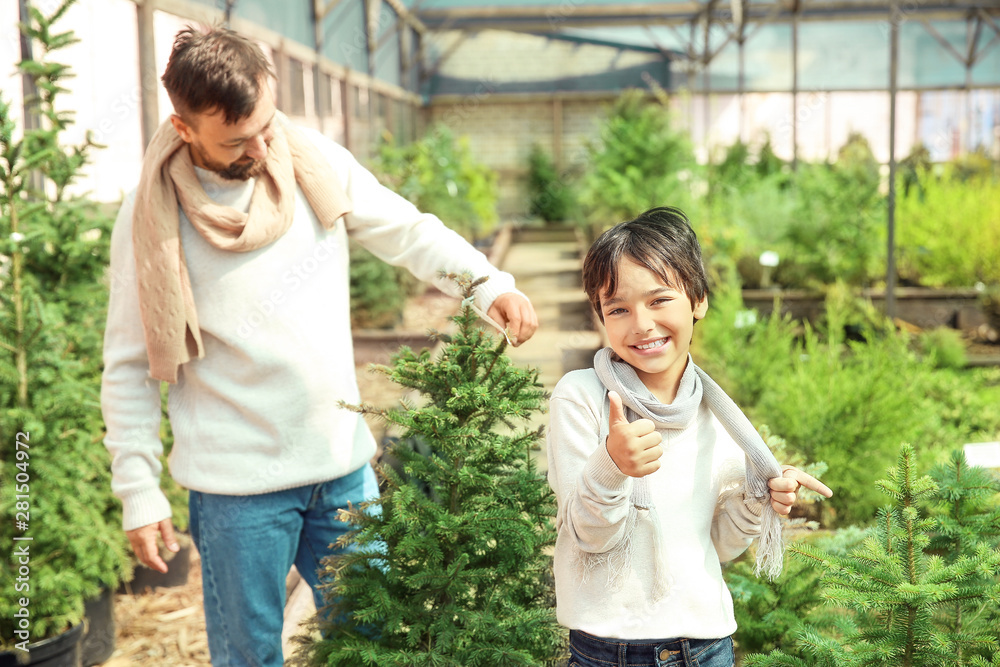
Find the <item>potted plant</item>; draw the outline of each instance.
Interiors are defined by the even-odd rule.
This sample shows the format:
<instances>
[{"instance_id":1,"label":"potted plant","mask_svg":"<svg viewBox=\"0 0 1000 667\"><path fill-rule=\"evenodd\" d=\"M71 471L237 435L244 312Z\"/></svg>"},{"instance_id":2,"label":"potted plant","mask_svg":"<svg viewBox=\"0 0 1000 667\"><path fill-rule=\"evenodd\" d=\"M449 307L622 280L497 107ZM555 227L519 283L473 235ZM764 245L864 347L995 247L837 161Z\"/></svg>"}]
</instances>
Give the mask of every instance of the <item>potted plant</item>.
<instances>
[{"instance_id":1,"label":"potted plant","mask_svg":"<svg viewBox=\"0 0 1000 667\"><path fill-rule=\"evenodd\" d=\"M85 603L106 588L114 589L131 565L116 503L110 491L109 456L101 444L102 426L99 408L101 336L106 293L99 288L106 264L110 222L92 202L67 192L95 145L89 139L76 146L62 146L59 136L71 122L71 112L57 111L55 103L70 68L47 60L49 53L76 41L71 32L54 33L51 28L73 2L66 0L49 17L30 7L30 21L20 29L43 50L40 58L19 62L20 71L33 79L39 95L26 97L27 115L36 114L42 121L17 139L9 102L0 98L0 251L4 288L0 295L0 458L4 463L0 470L0 541L14 547L14 557L3 564L13 589L0 597L0 663L77 665Z\"/></svg>"}]
</instances>

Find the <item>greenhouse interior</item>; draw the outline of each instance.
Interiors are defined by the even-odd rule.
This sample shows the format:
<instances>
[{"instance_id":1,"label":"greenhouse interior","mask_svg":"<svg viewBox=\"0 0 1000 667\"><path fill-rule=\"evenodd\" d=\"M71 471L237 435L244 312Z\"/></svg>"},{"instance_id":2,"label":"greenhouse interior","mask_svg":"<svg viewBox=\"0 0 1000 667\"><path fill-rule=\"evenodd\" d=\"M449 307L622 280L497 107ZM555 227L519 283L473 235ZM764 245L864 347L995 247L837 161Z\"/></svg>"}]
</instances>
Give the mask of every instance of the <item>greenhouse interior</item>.
<instances>
[{"instance_id":1,"label":"greenhouse interior","mask_svg":"<svg viewBox=\"0 0 1000 667\"><path fill-rule=\"evenodd\" d=\"M320 408L354 419L353 448L331 436L329 460L373 470L379 493L330 513L346 527L313 574L297 558L271 594L275 646L259 664L496 666L697 665L697 647L712 638L712 666L1000 666L1000 3L990 0L5 0L0 3L0 150L0 448L4 542L13 545L0 608L0 665L189 667L225 663L210 601L219 597L195 506L212 493L239 499L288 490L291 469L332 470L288 444L314 428ZM267 99L289 127L329 158L320 189L346 201L327 226L315 182L289 166L286 185L255 171L252 197L279 201L284 187L310 206L317 245L262 265L272 242L251 247L245 263L206 268L184 258L230 256L191 217L178 176L153 161L169 134L216 208L230 210L205 179L246 182L212 165L191 118L167 93L168 65L188 29L234 32L262 53L269 69ZM626 248L603 283L590 260L619 229L662 210L676 212L695 235L703 290L668 259ZM156 501L181 546L175 554L158 527L146 557L137 552L122 472L140 462L159 482ZM273 440L267 464L240 472L215 491L196 470L220 433L256 433ZM173 226L155 249L174 281L163 289L141 256L141 215L166 178ZM662 417L692 382L715 446L692 440L700 468L671 470L691 429ZM154 402L120 429L113 382L124 339L140 352L130 388ZM604 301L632 293L623 276L659 285L636 301L664 337L640 339ZM657 434L656 472L628 472L619 447L641 424ZM338 367L335 381L288 375L280 355L252 347L277 330L315 375ZM176 378L156 375L157 316L178 329ZM585 661L587 640L639 652L640 638L652 647L648 662ZM640 388L641 401L612 404L608 374L623 366ZM321 354L299 325L342 312ZM420 253L490 269L479 277L421 265ZM233 360L227 385L204 385L214 355ZM660 345L680 352L667 371L642 361ZM710 397L719 389L743 420L733 427ZM380 204L350 199L360 183L398 219L380 221ZM577 386L584 374L599 385L605 408ZM663 289L687 310L668 322ZM597 548L591 529L619 509ZM792 479L790 506L768 481ZM237 229L255 219L249 188ZM167 574L148 565L157 543ZM676 381L664 399L652 377ZM699 561L689 577L667 567ZM513 293L527 311L505 311ZM743 530L732 554L728 530ZM217 399L226 418L209 418Z\"/></svg>"}]
</instances>

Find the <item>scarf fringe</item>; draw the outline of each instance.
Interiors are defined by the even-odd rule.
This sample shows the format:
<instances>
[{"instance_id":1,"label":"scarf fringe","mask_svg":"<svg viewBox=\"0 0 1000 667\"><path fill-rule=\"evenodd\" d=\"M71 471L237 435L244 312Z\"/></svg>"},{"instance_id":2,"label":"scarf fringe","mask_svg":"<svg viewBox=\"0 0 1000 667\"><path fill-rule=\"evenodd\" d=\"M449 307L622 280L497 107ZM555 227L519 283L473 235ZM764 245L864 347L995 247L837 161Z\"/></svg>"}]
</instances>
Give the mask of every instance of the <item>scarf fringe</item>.
<instances>
[{"instance_id":1,"label":"scarf fringe","mask_svg":"<svg viewBox=\"0 0 1000 667\"><path fill-rule=\"evenodd\" d=\"M653 556L654 574L651 596L653 602L657 602L668 596L672 587L672 579L663 559L662 549L663 541L662 530L655 507L641 508L648 511L646 518L640 517L640 508L634 505L630 507L621 541L610 550L602 553L592 553L577 549L577 561L581 584L588 584L593 571L604 570L607 574L607 587L610 592L619 592L623 589L631 569L635 551L634 533L640 521L651 521L654 533L654 552Z\"/></svg>"},{"instance_id":2,"label":"scarf fringe","mask_svg":"<svg viewBox=\"0 0 1000 667\"><path fill-rule=\"evenodd\" d=\"M613 548L606 552L594 553L577 548L577 560L581 573L580 580L582 584L589 583L591 574L603 568L607 573L607 587L612 592L621 591L630 570L635 549L633 537L635 527L638 521L638 509L633 505L629 511L623 531L623 537Z\"/></svg>"},{"instance_id":3,"label":"scarf fringe","mask_svg":"<svg viewBox=\"0 0 1000 667\"><path fill-rule=\"evenodd\" d=\"M784 544L782 534L782 528L779 517L767 501L762 514L762 526L761 535L758 541L754 572L755 576L760 577L763 571L771 582L781 574L783 567Z\"/></svg>"}]
</instances>

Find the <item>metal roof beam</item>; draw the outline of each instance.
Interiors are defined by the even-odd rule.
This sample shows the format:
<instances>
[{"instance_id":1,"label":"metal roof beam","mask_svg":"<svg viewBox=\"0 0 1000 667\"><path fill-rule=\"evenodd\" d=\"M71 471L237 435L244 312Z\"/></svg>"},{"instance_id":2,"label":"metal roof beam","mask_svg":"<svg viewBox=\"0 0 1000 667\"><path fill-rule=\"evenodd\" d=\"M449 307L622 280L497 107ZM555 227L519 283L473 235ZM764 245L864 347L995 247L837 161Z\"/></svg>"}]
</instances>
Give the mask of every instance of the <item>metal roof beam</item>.
<instances>
[{"instance_id":1,"label":"metal roof beam","mask_svg":"<svg viewBox=\"0 0 1000 667\"><path fill-rule=\"evenodd\" d=\"M675 25L686 23L704 13L706 4L700 2L652 3L577 5L565 9L559 5L505 7L485 6L421 10L415 13L428 29L435 30L445 23L456 29L502 29L541 32L574 27L614 27L659 24ZM889 8L883 0L819 0L799 3L798 12L800 21L842 19L883 19L889 16ZM964 19L972 12L985 11L981 0L938 0L934 2L919 3L906 11L907 17L921 17L931 19ZM796 9L783 2L748 2L742 19L747 22L762 19L791 21ZM732 12L725 4L712 9L712 20L722 22L730 21Z\"/></svg>"},{"instance_id":2,"label":"metal roof beam","mask_svg":"<svg viewBox=\"0 0 1000 667\"><path fill-rule=\"evenodd\" d=\"M675 58L684 54L680 52L665 50L655 46L648 46L605 39L593 38L580 35L538 32L539 33L525 33L548 39L583 44L602 46L624 50L661 55L668 58Z\"/></svg>"}]
</instances>

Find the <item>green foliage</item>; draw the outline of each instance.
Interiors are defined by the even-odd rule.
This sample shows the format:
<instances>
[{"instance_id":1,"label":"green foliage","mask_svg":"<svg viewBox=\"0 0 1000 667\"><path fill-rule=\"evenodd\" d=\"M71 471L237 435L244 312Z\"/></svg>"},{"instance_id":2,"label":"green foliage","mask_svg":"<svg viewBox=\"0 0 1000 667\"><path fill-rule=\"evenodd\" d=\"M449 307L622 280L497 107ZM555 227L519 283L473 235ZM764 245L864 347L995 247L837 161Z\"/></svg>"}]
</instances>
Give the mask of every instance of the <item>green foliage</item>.
<instances>
[{"instance_id":1,"label":"green foliage","mask_svg":"<svg viewBox=\"0 0 1000 667\"><path fill-rule=\"evenodd\" d=\"M739 291L729 287L714 292L709 315L699 323L693 354L757 423L764 423L808 461L825 461L830 467L823 480L836 491L833 498L823 503L820 518L826 527L871 521L882 501L874 486L877 472L892 463L900 438L914 443L923 465L932 465L956 443L995 439L1000 432L1000 373L995 369L956 370L914 353L909 336L895 332L870 307L844 297L845 290L831 290L827 303L827 317L821 328L801 326L782 316L761 317L744 309ZM853 331L859 340L847 340L846 331Z\"/></svg>"},{"instance_id":2,"label":"green foliage","mask_svg":"<svg viewBox=\"0 0 1000 667\"><path fill-rule=\"evenodd\" d=\"M878 191L878 167L865 140L858 135L853 136L841 151L841 159L834 165L800 163L797 171L789 171L774 154L769 142L764 144L755 156L751 148L738 142L729 148L721 161L711 168L706 213L707 241L736 257L744 287L762 286L763 271L758 258L765 251L777 252L781 261L768 280L781 286L813 288L842 280L854 285L868 284L882 275L884 260L884 202Z\"/></svg>"},{"instance_id":3,"label":"green foliage","mask_svg":"<svg viewBox=\"0 0 1000 667\"><path fill-rule=\"evenodd\" d=\"M110 489L110 460L101 442L103 431L99 405L102 332L108 292L100 287L107 262L110 221L87 199L69 192L94 146L89 137L79 146L63 146L60 136L72 122L72 113L55 111L64 80L72 76L67 66L47 61L50 53L76 41L72 32L55 33L52 26L73 2L67 0L49 18L32 6L29 23L20 28L45 51L37 60L19 63L20 70L33 76L40 95L26 102L42 120L40 129L26 130L18 140L9 104L0 98L0 224L1 254L8 256L0 302L0 461L23 463L21 470L5 464L0 472L0 540L11 546L16 535L30 535L30 558L30 590L20 593L30 600L32 642L57 634L82 620L85 600L98 594L102 586L114 588L131 568L119 509ZM8 646L15 637L14 612L20 596L4 595L0 604L0 645ZM16 493L29 496L28 529L15 528L14 517L24 499L15 497L15 473L28 475L27 489ZM13 581L12 560L4 561L5 581ZM15 452L16 439L27 441L30 448Z\"/></svg>"},{"instance_id":4,"label":"green foliage","mask_svg":"<svg viewBox=\"0 0 1000 667\"><path fill-rule=\"evenodd\" d=\"M560 651L561 633L554 618L550 548L554 541L554 499L532 456L541 432L517 428L539 408L544 395L535 371L514 367L504 352L506 343L478 328L470 300L478 282L466 276L457 278L467 300L455 320L458 328L454 335L437 334L446 344L434 359L428 350L417 355L405 347L394 357L391 366L379 368L397 383L420 393L425 403L386 410L361 405L357 411L383 418L404 430L401 440L387 452L400 462L402 472L384 464L378 468L386 484L379 499L343 513L357 528L343 543L355 550L325 562L326 576L332 580L325 594L337 623L323 626L324 638L305 644L305 659L313 665L450 666L541 665L553 661Z\"/></svg>"},{"instance_id":5,"label":"green foliage","mask_svg":"<svg viewBox=\"0 0 1000 667\"><path fill-rule=\"evenodd\" d=\"M940 176L925 171L919 180L920 196L915 193L897 198L896 223L898 238L898 270L901 278L930 287L969 287L977 282L1000 285L1000 182L984 176L962 178L955 170L944 170Z\"/></svg>"},{"instance_id":6,"label":"green foliage","mask_svg":"<svg viewBox=\"0 0 1000 667\"><path fill-rule=\"evenodd\" d=\"M598 138L588 146L588 161L579 201L599 229L654 206L675 205L686 211L699 228L705 255L728 255L739 268L743 287L821 288L840 280L856 288L882 283L886 269L887 189L868 141L860 133L852 133L832 164L800 162L794 172L776 156L769 139L758 148L737 141L709 166L705 178L700 177L686 133L673 127L662 96L654 89L654 100L635 90L621 95L600 128ZM928 149L919 145L899 165L895 219L897 271L901 281L933 287L1000 284L1000 183L993 163L983 150L967 154L940 168L931 165ZM778 253L781 263L765 276L758 259L765 250Z\"/></svg>"},{"instance_id":7,"label":"green foliage","mask_svg":"<svg viewBox=\"0 0 1000 667\"><path fill-rule=\"evenodd\" d=\"M773 380L786 372L795 351L797 324L788 317L777 315L764 318L759 317L757 311L745 309L739 287L731 282L713 287L708 316L698 322L692 352L704 368L720 383L737 403L747 409L757 404ZM781 313L780 303L775 303L774 313Z\"/></svg>"},{"instance_id":8,"label":"green foliage","mask_svg":"<svg viewBox=\"0 0 1000 667\"><path fill-rule=\"evenodd\" d=\"M925 145L919 143L914 146L909 155L899 162L899 171L903 188L898 192L904 197L908 197L912 194L917 196L922 202L925 194L923 184L932 168L930 152Z\"/></svg>"},{"instance_id":9,"label":"green foliage","mask_svg":"<svg viewBox=\"0 0 1000 667\"><path fill-rule=\"evenodd\" d=\"M795 634L807 620L810 628L835 632L841 613L826 606L820 585L820 573L811 563L801 559L787 559L782 574L774 580L753 576L753 560L746 555L724 568L723 573L733 597L737 629L734 638L738 656L778 649L801 658L801 653L792 641ZM830 534L821 535L806 533L793 538L833 554L844 555L866 538L867 533L853 526Z\"/></svg>"},{"instance_id":10,"label":"green foliage","mask_svg":"<svg viewBox=\"0 0 1000 667\"><path fill-rule=\"evenodd\" d=\"M598 139L588 146L588 170L582 181L581 202L591 220L599 225L606 226L628 219L647 209L668 204L689 212L693 199L691 190L696 164L687 133L673 126L667 108L661 101L648 99L641 91L634 90L621 94L600 128Z\"/></svg>"},{"instance_id":11,"label":"green foliage","mask_svg":"<svg viewBox=\"0 0 1000 667\"><path fill-rule=\"evenodd\" d=\"M920 505L948 497L929 476L918 477L913 447L902 445L896 466L889 470L888 478L877 483L893 502L880 510L870 537L844 557L796 542L788 550L822 568L823 595L832 606L846 610L834 633L803 625L796 633L799 657L780 651L747 657L746 666L804 665L912 667L947 665L988 665L986 656L997 651L996 626L956 625L954 609L994 610L1000 602L1000 551L985 541L966 542L964 551L954 547L948 559L928 551L932 536L942 523L926 513ZM968 488L952 485L950 495L954 499L962 496L971 501ZM963 465L952 458L952 467L959 475ZM960 502L966 512L976 505Z\"/></svg>"},{"instance_id":12,"label":"green foliage","mask_svg":"<svg viewBox=\"0 0 1000 667\"><path fill-rule=\"evenodd\" d=\"M981 146L974 151L961 154L951 161L950 165L954 177L961 181L967 181L978 182L983 180L994 173L994 164L985 147Z\"/></svg>"},{"instance_id":13,"label":"green foliage","mask_svg":"<svg viewBox=\"0 0 1000 667\"><path fill-rule=\"evenodd\" d=\"M380 144L372 170L383 184L412 202L422 211L436 215L447 225L470 241L490 236L498 221L497 211L496 173L475 161L466 138L455 139L450 129L439 124L418 140L408 145L397 146L390 135Z\"/></svg>"},{"instance_id":14,"label":"green foliage","mask_svg":"<svg viewBox=\"0 0 1000 667\"><path fill-rule=\"evenodd\" d=\"M873 179L865 161L843 165L839 162L833 166L801 164L793 182L795 205L793 215L783 235L788 245L787 253L778 274L778 280L787 285L807 287L843 280L853 285L866 285L883 274L884 254L885 204L878 191L877 170Z\"/></svg>"},{"instance_id":15,"label":"green foliage","mask_svg":"<svg viewBox=\"0 0 1000 667\"><path fill-rule=\"evenodd\" d=\"M528 182L530 197L530 213L539 217L546 222L559 222L568 220L574 212L576 205L574 193L566 178L560 174L552 160L542 148L536 144L532 148L529 158L529 169Z\"/></svg>"},{"instance_id":16,"label":"green foliage","mask_svg":"<svg viewBox=\"0 0 1000 667\"><path fill-rule=\"evenodd\" d=\"M377 257L354 241L349 242L350 263L350 283L351 319L353 328L363 328L386 329L391 328L399 322L406 300L415 293L419 283L406 269L390 265Z\"/></svg>"},{"instance_id":17,"label":"green foliage","mask_svg":"<svg viewBox=\"0 0 1000 667\"><path fill-rule=\"evenodd\" d=\"M840 171L869 190L876 190L879 184L879 165L866 138L858 132L851 132L845 144L839 149L836 164Z\"/></svg>"},{"instance_id":18,"label":"green foliage","mask_svg":"<svg viewBox=\"0 0 1000 667\"><path fill-rule=\"evenodd\" d=\"M937 368L961 369L965 367L967 359L965 344L960 331L944 327L937 327L920 333L919 340L921 349L930 364Z\"/></svg>"},{"instance_id":19,"label":"green foliage","mask_svg":"<svg viewBox=\"0 0 1000 667\"><path fill-rule=\"evenodd\" d=\"M819 587L819 573L807 564L792 560L787 562L781 575L774 580L753 576L753 564L744 558L724 569L724 575L733 598L737 630L733 638L740 655L759 652L767 652L784 647L785 637L800 624L802 619L823 603Z\"/></svg>"},{"instance_id":20,"label":"green foliage","mask_svg":"<svg viewBox=\"0 0 1000 667\"><path fill-rule=\"evenodd\" d=\"M1000 480L984 469L969 466L961 450L952 451L949 461L937 466L930 473L938 488L931 510L937 522L936 529L931 535L928 551L943 556L947 563L954 563L965 557L975 558L981 545L987 545L995 549L1000 545ZM1000 647L1000 605L971 600L960 599L940 609L936 622L952 632L979 635L991 635ZM979 584L988 586L990 581L980 575ZM989 657L983 651L979 657Z\"/></svg>"}]
</instances>

